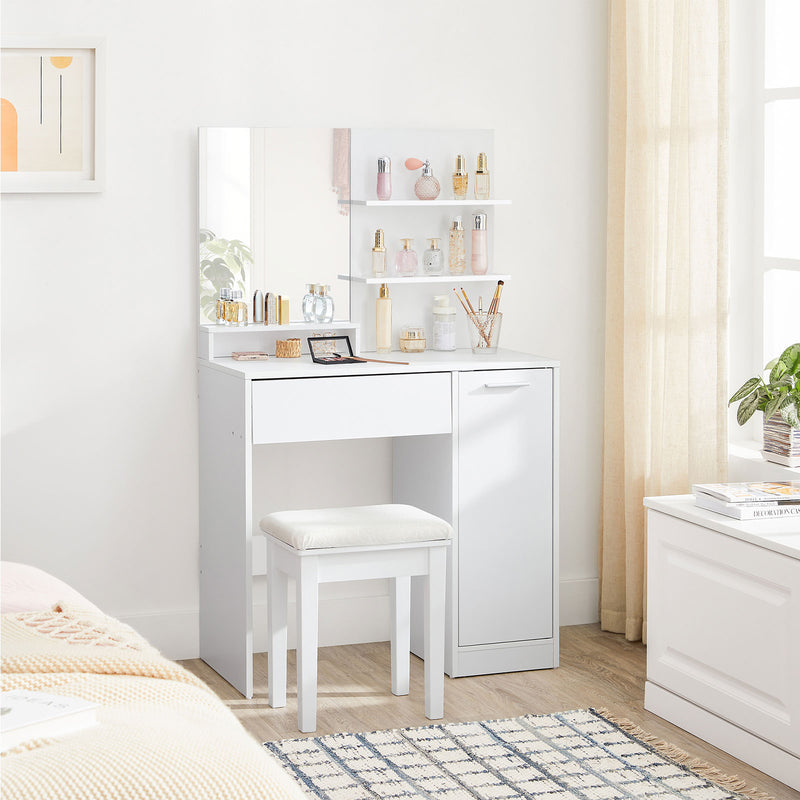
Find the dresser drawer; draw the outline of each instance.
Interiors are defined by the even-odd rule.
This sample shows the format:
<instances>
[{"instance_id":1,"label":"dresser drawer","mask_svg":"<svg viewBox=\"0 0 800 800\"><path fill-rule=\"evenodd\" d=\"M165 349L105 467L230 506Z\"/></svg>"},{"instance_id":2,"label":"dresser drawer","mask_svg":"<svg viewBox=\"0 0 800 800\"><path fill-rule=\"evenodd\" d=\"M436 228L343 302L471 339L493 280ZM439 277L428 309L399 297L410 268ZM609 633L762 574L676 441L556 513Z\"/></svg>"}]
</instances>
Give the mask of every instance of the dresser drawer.
<instances>
[{"instance_id":1,"label":"dresser drawer","mask_svg":"<svg viewBox=\"0 0 800 800\"><path fill-rule=\"evenodd\" d=\"M404 436L448 433L452 430L450 373L423 373L416 374L262 380L252 382L252 423L254 444Z\"/></svg>"}]
</instances>

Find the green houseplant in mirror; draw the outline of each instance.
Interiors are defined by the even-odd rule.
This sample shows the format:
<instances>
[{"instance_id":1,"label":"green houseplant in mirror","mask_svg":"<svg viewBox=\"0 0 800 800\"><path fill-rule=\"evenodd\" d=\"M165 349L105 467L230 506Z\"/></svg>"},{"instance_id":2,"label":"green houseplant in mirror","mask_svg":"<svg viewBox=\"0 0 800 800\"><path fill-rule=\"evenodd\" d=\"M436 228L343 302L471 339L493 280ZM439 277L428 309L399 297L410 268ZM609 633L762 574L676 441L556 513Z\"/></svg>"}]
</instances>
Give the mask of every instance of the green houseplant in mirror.
<instances>
[{"instance_id":1,"label":"green houseplant in mirror","mask_svg":"<svg viewBox=\"0 0 800 800\"><path fill-rule=\"evenodd\" d=\"M200 276L200 310L201 322L213 323L216 319L216 301L222 288L239 289L244 293L246 289L247 268L254 263L251 249L239 239L230 240L216 237L214 233L207 229L200 229L199 236Z\"/></svg>"},{"instance_id":2,"label":"green houseplant in mirror","mask_svg":"<svg viewBox=\"0 0 800 800\"><path fill-rule=\"evenodd\" d=\"M744 425L757 410L764 413L764 447L763 454L766 460L790 466L800 466L800 343L795 343L786 348L781 355L769 362L763 370L768 373L767 380L758 375L746 381L730 399L728 405L738 401L737 418L738 425Z\"/></svg>"}]
</instances>

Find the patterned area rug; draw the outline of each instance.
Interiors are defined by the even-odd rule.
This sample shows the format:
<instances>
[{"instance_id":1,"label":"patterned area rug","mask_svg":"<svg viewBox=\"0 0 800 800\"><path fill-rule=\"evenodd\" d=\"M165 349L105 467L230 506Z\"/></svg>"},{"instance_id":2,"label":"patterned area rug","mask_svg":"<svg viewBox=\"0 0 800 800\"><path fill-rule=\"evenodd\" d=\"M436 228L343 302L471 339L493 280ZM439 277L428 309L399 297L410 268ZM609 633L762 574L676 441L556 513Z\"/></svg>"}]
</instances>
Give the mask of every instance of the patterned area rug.
<instances>
[{"instance_id":1,"label":"patterned area rug","mask_svg":"<svg viewBox=\"0 0 800 800\"><path fill-rule=\"evenodd\" d=\"M592 709L483 722L458 723L359 734L348 733L264 743L278 757L310 795L327 800L403 800L411 796L436 800L504 800L511 797L538 800L664 800L677 797L692 800L739 800L744 797L767 798L758 792L742 794L743 782L721 775L707 765L678 763L673 757L687 754L655 741L629 723L616 724ZM672 759L658 751L671 750Z\"/></svg>"}]
</instances>

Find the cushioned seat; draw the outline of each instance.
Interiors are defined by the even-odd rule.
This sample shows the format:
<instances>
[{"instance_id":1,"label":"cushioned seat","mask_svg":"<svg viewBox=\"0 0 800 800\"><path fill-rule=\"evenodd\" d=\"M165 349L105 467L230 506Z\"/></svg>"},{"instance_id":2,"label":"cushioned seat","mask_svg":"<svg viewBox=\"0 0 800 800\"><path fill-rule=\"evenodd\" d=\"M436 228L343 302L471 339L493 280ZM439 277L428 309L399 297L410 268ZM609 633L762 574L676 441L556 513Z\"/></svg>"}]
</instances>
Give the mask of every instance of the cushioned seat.
<instances>
[{"instance_id":1,"label":"cushioned seat","mask_svg":"<svg viewBox=\"0 0 800 800\"><path fill-rule=\"evenodd\" d=\"M446 555L453 529L446 521L410 505L383 505L277 512L265 516L259 524L267 539L268 583L268 700L271 707L286 706L287 613L288 577L295 579L297 623L297 674L298 728L305 733L316 729L318 616L318 585L325 582L385 578L390 580L392 692L397 695L409 694L411 577L418 576L424 581L423 604L423 649L426 717L440 720L444 713L444 660Z\"/></svg>"},{"instance_id":2,"label":"cushioned seat","mask_svg":"<svg viewBox=\"0 0 800 800\"><path fill-rule=\"evenodd\" d=\"M380 505L276 512L268 515L259 522L262 530L298 550L305 550L338 547L369 546L449 539L452 535L452 528L448 523L434 515L412 506L400 504Z\"/></svg>"}]
</instances>

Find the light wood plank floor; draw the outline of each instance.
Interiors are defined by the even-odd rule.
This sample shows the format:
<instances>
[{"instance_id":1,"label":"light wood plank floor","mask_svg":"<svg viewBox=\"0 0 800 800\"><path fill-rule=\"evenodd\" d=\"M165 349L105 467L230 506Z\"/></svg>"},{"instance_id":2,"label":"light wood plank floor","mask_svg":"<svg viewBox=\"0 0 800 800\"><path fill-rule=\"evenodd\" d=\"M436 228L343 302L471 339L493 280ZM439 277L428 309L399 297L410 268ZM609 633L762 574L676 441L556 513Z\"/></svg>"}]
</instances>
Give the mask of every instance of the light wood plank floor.
<instances>
[{"instance_id":1,"label":"light wood plank floor","mask_svg":"<svg viewBox=\"0 0 800 800\"><path fill-rule=\"evenodd\" d=\"M628 718L648 732L682 748L695 757L704 759L725 773L743 778L748 784L781 800L800 800L799 793L643 709L647 649L640 643L627 643L622 636L600 631L598 624L561 628L561 666L557 669L462 678L445 680L445 717L442 723L511 717L532 713L541 714L587 707L605 707L615 716ZM318 735L347 731L365 731L430 724L424 715L423 662L412 656L410 695L397 698L390 693L389 643L385 642L322 648L319 653ZM253 700L246 700L202 661L196 660L180 662L207 683L234 712L248 731L260 741L301 737L296 726L296 692L294 650L289 653L288 705L282 709L271 709L267 702L267 655L255 655L255 687Z\"/></svg>"}]
</instances>

